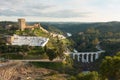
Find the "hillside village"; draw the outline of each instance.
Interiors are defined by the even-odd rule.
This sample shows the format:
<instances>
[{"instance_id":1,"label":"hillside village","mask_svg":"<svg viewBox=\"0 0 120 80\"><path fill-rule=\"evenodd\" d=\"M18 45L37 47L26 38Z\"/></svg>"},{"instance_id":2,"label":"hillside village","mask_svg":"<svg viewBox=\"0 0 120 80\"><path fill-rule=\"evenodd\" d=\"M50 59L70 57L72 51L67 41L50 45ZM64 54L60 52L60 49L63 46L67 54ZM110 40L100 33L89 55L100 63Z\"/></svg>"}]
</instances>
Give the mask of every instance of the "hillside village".
<instances>
[{"instance_id":1,"label":"hillside village","mask_svg":"<svg viewBox=\"0 0 120 80\"><path fill-rule=\"evenodd\" d=\"M43 36L44 37L40 36L42 37L34 36L27 36L23 35L21 36L14 34L12 35L14 36L11 36L7 37L7 40L8 44L15 45L22 45L37 46L45 46L47 43L49 39L49 38L46 37L46 38ZM54 39L54 37L58 37L60 39L65 39L66 37L62 35L57 33L53 33L48 31L42 27L41 26L39 23L37 23L32 26L27 25L25 21L25 19L18 19L18 24L19 28L17 28L21 31L23 31L27 29L30 30L35 30L33 29L38 28L47 34L51 34L49 35L52 36Z\"/></svg>"}]
</instances>

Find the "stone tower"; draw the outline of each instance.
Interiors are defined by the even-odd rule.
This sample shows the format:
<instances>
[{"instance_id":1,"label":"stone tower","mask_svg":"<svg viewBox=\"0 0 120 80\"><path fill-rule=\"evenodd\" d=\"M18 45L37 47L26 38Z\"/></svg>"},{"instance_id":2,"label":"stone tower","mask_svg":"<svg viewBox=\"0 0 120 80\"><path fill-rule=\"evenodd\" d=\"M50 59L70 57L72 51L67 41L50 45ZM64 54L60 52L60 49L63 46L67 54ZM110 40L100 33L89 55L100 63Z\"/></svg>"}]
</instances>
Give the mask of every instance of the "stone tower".
<instances>
[{"instance_id":1,"label":"stone tower","mask_svg":"<svg viewBox=\"0 0 120 80\"><path fill-rule=\"evenodd\" d=\"M26 23L24 18L20 18L22 19L18 19L18 22L19 28L22 32L26 27Z\"/></svg>"}]
</instances>

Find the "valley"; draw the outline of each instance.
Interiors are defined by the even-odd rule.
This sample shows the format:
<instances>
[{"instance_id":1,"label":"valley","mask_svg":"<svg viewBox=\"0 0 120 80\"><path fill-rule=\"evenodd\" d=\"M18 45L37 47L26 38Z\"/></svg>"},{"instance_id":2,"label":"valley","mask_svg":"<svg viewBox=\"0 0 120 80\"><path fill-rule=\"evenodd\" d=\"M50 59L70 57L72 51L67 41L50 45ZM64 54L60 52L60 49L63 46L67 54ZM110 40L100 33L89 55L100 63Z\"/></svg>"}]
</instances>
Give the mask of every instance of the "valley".
<instances>
[{"instance_id":1,"label":"valley","mask_svg":"<svg viewBox=\"0 0 120 80\"><path fill-rule=\"evenodd\" d=\"M20 25L16 22L0 22L0 58L2 59L0 65L1 71L0 76L1 74L1 79L8 80L24 80L28 79L29 80L62 80L89 80L87 79L83 79L89 77L90 76L97 79L89 79L92 80L100 80L107 79L118 80L120 79L118 75L120 74L119 70L120 62L120 58L119 54L120 50L120 31L119 33L120 27L119 29L120 22L92 23L75 23L71 22L67 23L63 22L42 22L38 25L31 28L26 28L24 23L23 22L24 26L20 28ZM14 39L18 40L17 44L12 45L10 41L12 40L11 36L15 35L15 34L19 36ZM45 46L39 46L39 43L43 38L48 39L50 39L43 45ZM35 24L37 22L26 22L26 24L31 25ZM110 73L114 72L114 74L109 74L107 73L108 69L111 69ZM9 73L9 77L6 78L6 77ZM24 73L24 69L25 71L25 75L23 75ZM14 73L18 73L15 76ZM111 78L114 76L115 79ZM42 38L42 39L38 39L38 38ZM9 72L13 71L13 73ZM111 66L112 68L108 67ZM17 69L20 68L20 70ZM8 43L10 44L5 44ZM118 66L113 66L116 65ZM115 71L118 70L117 72Z\"/></svg>"}]
</instances>

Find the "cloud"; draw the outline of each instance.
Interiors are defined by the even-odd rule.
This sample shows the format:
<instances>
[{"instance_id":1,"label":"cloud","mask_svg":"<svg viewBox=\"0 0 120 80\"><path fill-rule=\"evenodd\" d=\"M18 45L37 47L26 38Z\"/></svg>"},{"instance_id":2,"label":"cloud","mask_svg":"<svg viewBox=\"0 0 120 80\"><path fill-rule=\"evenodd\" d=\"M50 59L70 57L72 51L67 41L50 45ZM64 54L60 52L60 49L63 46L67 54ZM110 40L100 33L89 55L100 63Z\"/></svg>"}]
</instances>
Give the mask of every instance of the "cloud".
<instances>
[{"instance_id":1,"label":"cloud","mask_svg":"<svg viewBox=\"0 0 120 80\"><path fill-rule=\"evenodd\" d=\"M70 19L72 20L77 18L77 20L83 20L81 19L89 20L94 19L92 18L99 20L99 19L102 20L102 19L107 20L110 16L110 19L115 18L119 18L120 10L119 12L120 4L119 6L120 0L0 0L0 17L5 16L6 18L9 17L27 17L36 18L34 17L41 19L46 19L47 21L48 17L50 19L63 20L67 19L70 20Z\"/></svg>"},{"instance_id":2,"label":"cloud","mask_svg":"<svg viewBox=\"0 0 120 80\"><path fill-rule=\"evenodd\" d=\"M67 18L80 17L84 17L88 16L89 13L85 12L76 12L73 10L61 10L50 12L45 12L45 13L40 11L39 9L37 10L31 9L33 10L22 10L16 11L18 10L11 10L7 9L5 10L0 13L0 15L5 16L21 16L21 17L25 16L29 16L33 17L31 16L35 17L33 16L38 17L45 17L58 18Z\"/></svg>"},{"instance_id":3,"label":"cloud","mask_svg":"<svg viewBox=\"0 0 120 80\"><path fill-rule=\"evenodd\" d=\"M85 17L89 14L86 12L77 12L73 10L61 10L53 12L46 14L47 17L62 18L67 18L80 17Z\"/></svg>"},{"instance_id":4,"label":"cloud","mask_svg":"<svg viewBox=\"0 0 120 80\"><path fill-rule=\"evenodd\" d=\"M45 2L36 1L38 2L36 2L32 0L31 1L29 0L30 1L26 0L5 0L1 2L0 5L0 16L18 16L22 17L27 16L33 17L31 16L35 17L34 16L38 17L36 16L40 17L44 17L59 18L65 18L80 17L84 17L88 14L85 12L77 12L73 10L75 9L68 9L60 8L60 9L58 8L62 6L61 5L59 6L55 4L49 4ZM53 9L55 10L52 10Z\"/></svg>"}]
</instances>

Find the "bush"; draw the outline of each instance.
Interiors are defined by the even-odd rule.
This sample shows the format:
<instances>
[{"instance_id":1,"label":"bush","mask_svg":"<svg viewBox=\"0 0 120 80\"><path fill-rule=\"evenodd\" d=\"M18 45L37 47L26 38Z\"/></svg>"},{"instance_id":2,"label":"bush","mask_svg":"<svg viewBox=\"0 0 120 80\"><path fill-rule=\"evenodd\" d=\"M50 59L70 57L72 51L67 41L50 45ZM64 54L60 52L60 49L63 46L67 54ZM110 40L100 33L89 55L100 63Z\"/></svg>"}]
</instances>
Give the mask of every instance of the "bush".
<instances>
[{"instance_id":1,"label":"bush","mask_svg":"<svg viewBox=\"0 0 120 80\"><path fill-rule=\"evenodd\" d=\"M77 80L76 77L72 76L67 80Z\"/></svg>"},{"instance_id":2,"label":"bush","mask_svg":"<svg viewBox=\"0 0 120 80\"><path fill-rule=\"evenodd\" d=\"M94 71L93 72L83 73L78 74L77 76L77 80L99 80L98 73Z\"/></svg>"}]
</instances>

